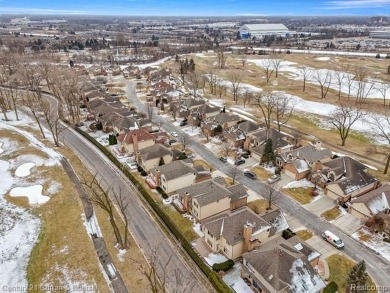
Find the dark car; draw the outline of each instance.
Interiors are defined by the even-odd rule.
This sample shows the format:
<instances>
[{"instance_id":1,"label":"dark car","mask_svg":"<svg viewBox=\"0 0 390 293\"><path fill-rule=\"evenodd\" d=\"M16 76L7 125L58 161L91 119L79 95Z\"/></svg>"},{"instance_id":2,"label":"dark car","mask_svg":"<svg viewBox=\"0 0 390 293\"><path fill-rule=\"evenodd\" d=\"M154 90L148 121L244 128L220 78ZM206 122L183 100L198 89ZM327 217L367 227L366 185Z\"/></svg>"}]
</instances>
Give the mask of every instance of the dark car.
<instances>
[{"instance_id":1,"label":"dark car","mask_svg":"<svg viewBox=\"0 0 390 293\"><path fill-rule=\"evenodd\" d=\"M237 159L234 164L237 165L241 165L245 163L245 159L241 158L242 159Z\"/></svg>"},{"instance_id":2,"label":"dark car","mask_svg":"<svg viewBox=\"0 0 390 293\"><path fill-rule=\"evenodd\" d=\"M189 123L186 121L182 121L180 124L180 126L185 126Z\"/></svg>"},{"instance_id":3,"label":"dark car","mask_svg":"<svg viewBox=\"0 0 390 293\"><path fill-rule=\"evenodd\" d=\"M248 157L249 159L249 153L242 153L241 155L242 157L247 159Z\"/></svg>"},{"instance_id":4,"label":"dark car","mask_svg":"<svg viewBox=\"0 0 390 293\"><path fill-rule=\"evenodd\" d=\"M227 163L227 158L225 157L220 157L219 160L225 163L226 161Z\"/></svg>"},{"instance_id":5,"label":"dark car","mask_svg":"<svg viewBox=\"0 0 390 293\"><path fill-rule=\"evenodd\" d=\"M169 144L172 145L172 144L177 142L178 141L174 139L170 139L172 140L169 140Z\"/></svg>"},{"instance_id":6,"label":"dark car","mask_svg":"<svg viewBox=\"0 0 390 293\"><path fill-rule=\"evenodd\" d=\"M249 178L254 180L255 178L256 180L256 174L250 171L246 171L245 170L244 175Z\"/></svg>"}]
</instances>

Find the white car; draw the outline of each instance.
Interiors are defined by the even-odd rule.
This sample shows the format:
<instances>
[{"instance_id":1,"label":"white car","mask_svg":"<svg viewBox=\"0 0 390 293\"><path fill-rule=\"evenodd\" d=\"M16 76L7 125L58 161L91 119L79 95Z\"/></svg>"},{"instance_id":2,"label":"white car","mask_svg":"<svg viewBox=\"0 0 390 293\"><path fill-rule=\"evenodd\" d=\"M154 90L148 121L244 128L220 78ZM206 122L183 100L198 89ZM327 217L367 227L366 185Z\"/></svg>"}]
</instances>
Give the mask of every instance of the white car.
<instances>
[{"instance_id":1,"label":"white car","mask_svg":"<svg viewBox=\"0 0 390 293\"><path fill-rule=\"evenodd\" d=\"M273 183L281 179L281 176L279 175L272 175L271 177L267 179L268 183Z\"/></svg>"},{"instance_id":2,"label":"white car","mask_svg":"<svg viewBox=\"0 0 390 293\"><path fill-rule=\"evenodd\" d=\"M137 163L133 162L127 162L125 163L129 166L130 170L134 170L138 168L138 167Z\"/></svg>"},{"instance_id":3,"label":"white car","mask_svg":"<svg viewBox=\"0 0 390 293\"><path fill-rule=\"evenodd\" d=\"M171 136L176 137L178 137L178 134L175 132L171 132Z\"/></svg>"}]
</instances>

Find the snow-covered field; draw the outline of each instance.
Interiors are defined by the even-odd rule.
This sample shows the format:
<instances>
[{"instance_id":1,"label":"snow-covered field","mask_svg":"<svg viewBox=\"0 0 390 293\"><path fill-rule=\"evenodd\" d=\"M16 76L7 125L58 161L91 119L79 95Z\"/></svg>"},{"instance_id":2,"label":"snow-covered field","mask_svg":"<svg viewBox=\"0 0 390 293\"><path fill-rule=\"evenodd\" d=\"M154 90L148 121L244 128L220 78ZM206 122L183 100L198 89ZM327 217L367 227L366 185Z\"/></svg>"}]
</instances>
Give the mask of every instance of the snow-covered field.
<instances>
[{"instance_id":1,"label":"snow-covered field","mask_svg":"<svg viewBox=\"0 0 390 293\"><path fill-rule=\"evenodd\" d=\"M356 232L352 235L352 237L358 240L368 247L381 255L389 261L390 261L390 243L385 242L383 241L381 236L377 234L374 234L370 232L366 229L362 228ZM369 240L363 241L359 240L361 236L364 236L369 237Z\"/></svg>"},{"instance_id":2,"label":"snow-covered field","mask_svg":"<svg viewBox=\"0 0 390 293\"><path fill-rule=\"evenodd\" d=\"M201 131L200 127L194 127L190 126L188 127L182 128L182 132L183 131L189 135L189 136L193 136L198 135L202 132Z\"/></svg>"}]
</instances>

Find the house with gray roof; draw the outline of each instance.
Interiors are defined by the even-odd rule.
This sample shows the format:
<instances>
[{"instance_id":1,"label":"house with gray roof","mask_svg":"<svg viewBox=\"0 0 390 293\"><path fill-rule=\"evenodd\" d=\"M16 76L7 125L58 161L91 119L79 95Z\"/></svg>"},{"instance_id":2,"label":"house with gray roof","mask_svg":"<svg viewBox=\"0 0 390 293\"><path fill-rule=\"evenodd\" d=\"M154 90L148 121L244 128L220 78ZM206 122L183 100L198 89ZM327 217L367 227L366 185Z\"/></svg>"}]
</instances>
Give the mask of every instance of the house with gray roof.
<instances>
[{"instance_id":1,"label":"house with gray roof","mask_svg":"<svg viewBox=\"0 0 390 293\"><path fill-rule=\"evenodd\" d=\"M222 127L224 129L228 129L236 125L241 120L240 116L232 114L233 113L220 113L208 119L208 121L212 121L216 123Z\"/></svg>"},{"instance_id":2,"label":"house with gray roof","mask_svg":"<svg viewBox=\"0 0 390 293\"><path fill-rule=\"evenodd\" d=\"M272 293L276 292L297 293L309 292L312 293L320 292L325 287L325 283L311 265L306 256L300 249L281 237L279 237L261 245L255 250L242 254L243 264L241 273L241 277L245 279L250 283L252 288L260 292Z\"/></svg>"},{"instance_id":3,"label":"house with gray roof","mask_svg":"<svg viewBox=\"0 0 390 293\"><path fill-rule=\"evenodd\" d=\"M350 204L348 207L348 212L363 220L367 220L378 214L389 215L390 217L390 184L385 184L369 192L351 200Z\"/></svg>"},{"instance_id":4,"label":"house with gray roof","mask_svg":"<svg viewBox=\"0 0 390 293\"><path fill-rule=\"evenodd\" d=\"M247 205L247 194L245 188L240 184L227 188L223 182L217 179L208 180L177 190L177 193L181 202L183 211L190 213L199 220L199 221L213 216L223 212L233 210L241 207Z\"/></svg>"},{"instance_id":5,"label":"house with gray roof","mask_svg":"<svg viewBox=\"0 0 390 293\"><path fill-rule=\"evenodd\" d=\"M378 187L379 183L379 180L367 172L368 167L357 161L349 157L340 157L325 163L318 163L315 170L311 173L311 181L314 182L324 188L324 193L328 196L339 202L345 202L356 197L358 197Z\"/></svg>"},{"instance_id":6,"label":"house with gray roof","mask_svg":"<svg viewBox=\"0 0 390 293\"><path fill-rule=\"evenodd\" d=\"M278 210L262 215L258 215L246 206L231 212L226 212L207 219L201 222L201 229L204 235L204 242L215 252L220 252L230 259L235 259L239 257L244 253L252 250L266 242L280 236L283 230L287 229L288 225L282 213Z\"/></svg>"},{"instance_id":7,"label":"house with gray roof","mask_svg":"<svg viewBox=\"0 0 390 293\"><path fill-rule=\"evenodd\" d=\"M190 186L196 183L197 173L196 169L189 164L185 163L179 159L178 161L174 161L168 164L162 165L157 167L150 170L150 176L155 183L155 187L161 187L165 193L169 194L177 190L185 187Z\"/></svg>"},{"instance_id":8,"label":"house with gray roof","mask_svg":"<svg viewBox=\"0 0 390 293\"><path fill-rule=\"evenodd\" d=\"M242 147L246 149L250 149L250 141L249 137L254 133L255 133L264 127L260 125L249 121L245 121L231 127L228 131L226 135L227 140L235 147Z\"/></svg>"},{"instance_id":9,"label":"house with gray roof","mask_svg":"<svg viewBox=\"0 0 390 293\"><path fill-rule=\"evenodd\" d=\"M136 154L136 158L138 165L142 167L147 173L152 169L160 165L160 161L167 165L173 161L173 152L166 147L160 144L154 144L139 150Z\"/></svg>"},{"instance_id":10,"label":"house with gray roof","mask_svg":"<svg viewBox=\"0 0 390 293\"><path fill-rule=\"evenodd\" d=\"M120 118L113 121L112 124L114 134L123 134L131 130L138 129L138 124L136 119L129 117L120 117Z\"/></svg>"},{"instance_id":11,"label":"house with gray roof","mask_svg":"<svg viewBox=\"0 0 390 293\"><path fill-rule=\"evenodd\" d=\"M298 250L305 255L307 259L313 268L314 268L318 265L321 254L317 251L305 241L300 238L300 237L296 235L286 240L289 242Z\"/></svg>"}]
</instances>

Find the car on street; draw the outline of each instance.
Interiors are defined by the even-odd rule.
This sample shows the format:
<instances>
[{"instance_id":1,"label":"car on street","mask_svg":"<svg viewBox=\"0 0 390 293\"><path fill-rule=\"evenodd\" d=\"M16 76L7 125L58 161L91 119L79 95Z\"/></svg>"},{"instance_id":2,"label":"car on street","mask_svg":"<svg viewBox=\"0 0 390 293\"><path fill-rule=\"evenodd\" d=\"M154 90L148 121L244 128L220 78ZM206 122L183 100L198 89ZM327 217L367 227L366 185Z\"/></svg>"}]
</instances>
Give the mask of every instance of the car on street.
<instances>
[{"instance_id":1,"label":"car on street","mask_svg":"<svg viewBox=\"0 0 390 293\"><path fill-rule=\"evenodd\" d=\"M337 236L328 230L325 230L321 235L323 238L337 248L339 248L339 249L344 247L344 244L342 240Z\"/></svg>"},{"instance_id":2,"label":"car on street","mask_svg":"<svg viewBox=\"0 0 390 293\"><path fill-rule=\"evenodd\" d=\"M178 134L175 132L171 132L171 136L176 137L178 137Z\"/></svg>"},{"instance_id":3,"label":"car on street","mask_svg":"<svg viewBox=\"0 0 390 293\"><path fill-rule=\"evenodd\" d=\"M180 124L180 126L185 126L189 123L185 120L183 120Z\"/></svg>"},{"instance_id":4,"label":"car on street","mask_svg":"<svg viewBox=\"0 0 390 293\"><path fill-rule=\"evenodd\" d=\"M131 170L135 170L139 167L138 166L136 162L126 162L126 163L130 169Z\"/></svg>"},{"instance_id":5,"label":"car on street","mask_svg":"<svg viewBox=\"0 0 390 293\"><path fill-rule=\"evenodd\" d=\"M241 165L245 163L245 159L241 158L242 159L237 159L234 164L237 165Z\"/></svg>"},{"instance_id":6,"label":"car on street","mask_svg":"<svg viewBox=\"0 0 390 293\"><path fill-rule=\"evenodd\" d=\"M177 142L178 141L174 139L170 139L172 140L169 140L169 144L172 145L172 144Z\"/></svg>"},{"instance_id":7,"label":"car on street","mask_svg":"<svg viewBox=\"0 0 390 293\"><path fill-rule=\"evenodd\" d=\"M250 171L244 171L244 175L249 178L254 180L255 179L257 178L255 173Z\"/></svg>"},{"instance_id":8,"label":"car on street","mask_svg":"<svg viewBox=\"0 0 390 293\"><path fill-rule=\"evenodd\" d=\"M227 158L225 157L220 157L219 160L225 163L226 161L227 163Z\"/></svg>"},{"instance_id":9,"label":"car on street","mask_svg":"<svg viewBox=\"0 0 390 293\"><path fill-rule=\"evenodd\" d=\"M271 177L267 179L268 183L273 183L281 179L281 176L279 175L275 175L277 174L271 176Z\"/></svg>"}]
</instances>

